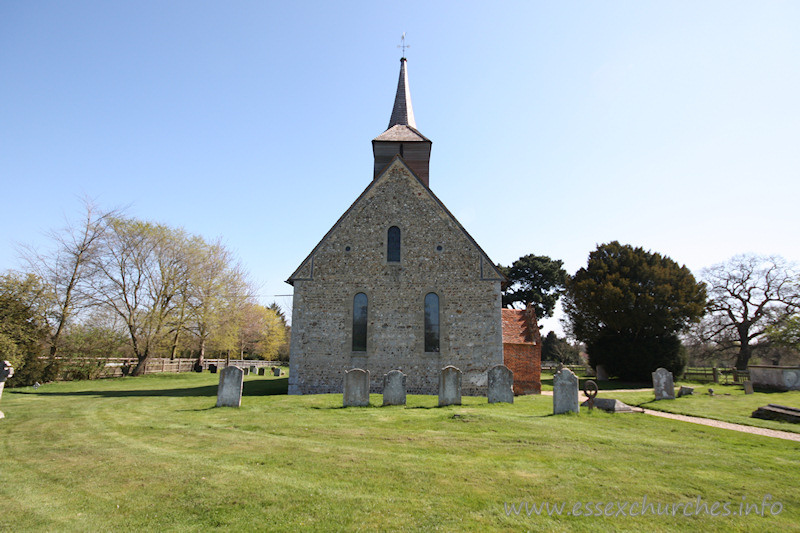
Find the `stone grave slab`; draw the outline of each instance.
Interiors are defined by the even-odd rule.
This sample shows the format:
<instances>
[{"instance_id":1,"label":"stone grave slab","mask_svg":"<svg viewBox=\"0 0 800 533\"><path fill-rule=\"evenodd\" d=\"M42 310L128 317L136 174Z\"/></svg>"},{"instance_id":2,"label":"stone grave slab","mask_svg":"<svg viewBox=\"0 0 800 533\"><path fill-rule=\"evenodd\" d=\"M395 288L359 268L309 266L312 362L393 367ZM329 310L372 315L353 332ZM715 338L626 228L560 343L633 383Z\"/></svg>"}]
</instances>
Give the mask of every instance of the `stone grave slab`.
<instances>
[{"instance_id":1,"label":"stone grave slab","mask_svg":"<svg viewBox=\"0 0 800 533\"><path fill-rule=\"evenodd\" d=\"M461 405L461 390L462 374L461 370L451 365L443 368L440 373L439 380L439 407L450 405Z\"/></svg>"},{"instance_id":2,"label":"stone grave slab","mask_svg":"<svg viewBox=\"0 0 800 533\"><path fill-rule=\"evenodd\" d=\"M489 369L488 374L488 389L487 391L488 403L514 403L513 384L513 373L509 368L504 365L497 365Z\"/></svg>"},{"instance_id":3,"label":"stone grave slab","mask_svg":"<svg viewBox=\"0 0 800 533\"><path fill-rule=\"evenodd\" d=\"M344 378L343 399L343 407L363 407L369 405L369 371L361 369L352 369L347 371Z\"/></svg>"},{"instance_id":4,"label":"stone grave slab","mask_svg":"<svg viewBox=\"0 0 800 533\"><path fill-rule=\"evenodd\" d=\"M406 374L399 370L392 370L383 376L383 406L396 405L406 405Z\"/></svg>"},{"instance_id":5,"label":"stone grave slab","mask_svg":"<svg viewBox=\"0 0 800 533\"><path fill-rule=\"evenodd\" d=\"M223 369L220 373L220 378L218 388L217 407L240 407L243 387L243 377L244 373L242 369L234 366L230 366Z\"/></svg>"}]
</instances>

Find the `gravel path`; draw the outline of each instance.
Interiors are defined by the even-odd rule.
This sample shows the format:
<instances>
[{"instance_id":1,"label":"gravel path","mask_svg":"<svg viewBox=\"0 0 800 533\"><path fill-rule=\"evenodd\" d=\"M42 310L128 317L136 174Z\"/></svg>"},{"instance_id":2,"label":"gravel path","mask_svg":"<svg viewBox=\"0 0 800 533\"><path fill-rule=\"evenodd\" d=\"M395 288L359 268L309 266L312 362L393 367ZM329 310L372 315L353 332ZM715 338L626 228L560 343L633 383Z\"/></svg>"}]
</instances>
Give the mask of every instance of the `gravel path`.
<instances>
[{"instance_id":1,"label":"gravel path","mask_svg":"<svg viewBox=\"0 0 800 533\"><path fill-rule=\"evenodd\" d=\"M725 429L747 433L800 442L800 434L732 423L699 417L676 414L635 407L632 407L635 411L654 416ZM643 391L652 390L651 389L625 389L601 391L605 394L619 392ZM579 394L579 401L582 402L587 399L582 391ZM552 391L542 391L541 395L552 396Z\"/></svg>"}]
</instances>

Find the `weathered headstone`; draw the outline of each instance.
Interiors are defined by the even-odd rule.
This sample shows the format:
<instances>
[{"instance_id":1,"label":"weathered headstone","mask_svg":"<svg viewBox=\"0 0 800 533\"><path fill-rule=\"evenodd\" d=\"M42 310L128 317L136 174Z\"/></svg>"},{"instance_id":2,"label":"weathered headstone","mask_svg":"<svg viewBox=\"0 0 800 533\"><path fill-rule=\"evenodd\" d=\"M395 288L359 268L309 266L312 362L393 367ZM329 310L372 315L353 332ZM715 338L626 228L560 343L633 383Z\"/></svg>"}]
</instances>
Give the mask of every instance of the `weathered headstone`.
<instances>
[{"instance_id":1,"label":"weathered headstone","mask_svg":"<svg viewBox=\"0 0 800 533\"><path fill-rule=\"evenodd\" d=\"M281 371L280 367L273 367L272 369L274 378L275 377L277 377L281 376Z\"/></svg>"},{"instance_id":2,"label":"weathered headstone","mask_svg":"<svg viewBox=\"0 0 800 533\"><path fill-rule=\"evenodd\" d=\"M8 361L0 361L0 399L2 398L2 394L5 383L6 380L14 375L14 370ZM0 419L4 418L4 414L0 410Z\"/></svg>"},{"instance_id":3,"label":"weathered headstone","mask_svg":"<svg viewBox=\"0 0 800 533\"><path fill-rule=\"evenodd\" d=\"M258 373L258 367L254 365L252 366L250 366L250 373L257 375Z\"/></svg>"},{"instance_id":4,"label":"weathered headstone","mask_svg":"<svg viewBox=\"0 0 800 533\"><path fill-rule=\"evenodd\" d=\"M249 375L250 371L248 367L246 367L241 369L243 373L244 376Z\"/></svg>"},{"instance_id":5,"label":"weathered headstone","mask_svg":"<svg viewBox=\"0 0 800 533\"><path fill-rule=\"evenodd\" d=\"M243 387L243 380L244 370L234 366L229 366L221 370L218 388L217 407L240 407Z\"/></svg>"},{"instance_id":6,"label":"weathered headstone","mask_svg":"<svg viewBox=\"0 0 800 533\"><path fill-rule=\"evenodd\" d=\"M266 368L264 367L260 367L258 370L258 374L259 376L263 376L266 375Z\"/></svg>"},{"instance_id":7,"label":"weathered headstone","mask_svg":"<svg viewBox=\"0 0 800 533\"><path fill-rule=\"evenodd\" d=\"M369 371L357 368L346 371L344 380L343 403L343 407L360 407L369 405Z\"/></svg>"},{"instance_id":8,"label":"weathered headstone","mask_svg":"<svg viewBox=\"0 0 800 533\"><path fill-rule=\"evenodd\" d=\"M748 380L749 381L744 381L743 385L745 394L747 395L752 394L754 393L753 382Z\"/></svg>"},{"instance_id":9,"label":"weathered headstone","mask_svg":"<svg viewBox=\"0 0 800 533\"><path fill-rule=\"evenodd\" d=\"M406 405L406 374L398 370L392 370L383 376L383 406L394 405Z\"/></svg>"},{"instance_id":10,"label":"weathered headstone","mask_svg":"<svg viewBox=\"0 0 800 533\"><path fill-rule=\"evenodd\" d=\"M461 392L462 372L457 368L450 365L441 370L439 378L439 407L450 405L461 405Z\"/></svg>"},{"instance_id":11,"label":"weathered headstone","mask_svg":"<svg viewBox=\"0 0 800 533\"><path fill-rule=\"evenodd\" d=\"M579 413L578 391L579 381L578 377L570 370L566 368L562 368L553 376L553 413L556 414L571 412Z\"/></svg>"},{"instance_id":12,"label":"weathered headstone","mask_svg":"<svg viewBox=\"0 0 800 533\"><path fill-rule=\"evenodd\" d=\"M663 368L659 368L654 372L652 374L652 378L655 396L655 400L675 399L675 395L673 377L672 373Z\"/></svg>"},{"instance_id":13,"label":"weathered headstone","mask_svg":"<svg viewBox=\"0 0 800 533\"><path fill-rule=\"evenodd\" d=\"M217 373L218 368L216 364L209 364L208 367L210 373Z\"/></svg>"},{"instance_id":14,"label":"weathered headstone","mask_svg":"<svg viewBox=\"0 0 800 533\"><path fill-rule=\"evenodd\" d=\"M203 371L203 365L199 363L195 363L193 367L194 372L198 373L202 373Z\"/></svg>"},{"instance_id":15,"label":"weathered headstone","mask_svg":"<svg viewBox=\"0 0 800 533\"><path fill-rule=\"evenodd\" d=\"M678 392L677 397L681 397L691 395L693 395L694 389L694 387L681 386Z\"/></svg>"},{"instance_id":16,"label":"weathered headstone","mask_svg":"<svg viewBox=\"0 0 800 533\"><path fill-rule=\"evenodd\" d=\"M608 381L609 377L607 372L604 366L600 364L598 364L595 369L596 373L596 377L597 381Z\"/></svg>"},{"instance_id":17,"label":"weathered headstone","mask_svg":"<svg viewBox=\"0 0 800 533\"><path fill-rule=\"evenodd\" d=\"M487 393L488 399L488 403L513 403L514 399L513 388L513 373L509 368L504 365L496 365L489 369L488 374L488 389Z\"/></svg>"}]
</instances>

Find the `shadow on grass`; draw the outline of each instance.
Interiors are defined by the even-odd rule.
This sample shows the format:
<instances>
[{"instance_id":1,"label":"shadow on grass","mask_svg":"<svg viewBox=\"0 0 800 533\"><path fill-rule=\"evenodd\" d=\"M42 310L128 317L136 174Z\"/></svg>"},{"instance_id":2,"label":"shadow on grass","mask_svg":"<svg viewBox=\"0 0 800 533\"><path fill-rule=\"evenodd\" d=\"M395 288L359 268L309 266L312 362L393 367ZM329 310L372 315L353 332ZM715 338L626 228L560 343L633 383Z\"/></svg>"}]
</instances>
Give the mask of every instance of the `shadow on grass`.
<instances>
[{"instance_id":1,"label":"shadow on grass","mask_svg":"<svg viewBox=\"0 0 800 533\"><path fill-rule=\"evenodd\" d=\"M579 377L579 389L582 390L586 381L593 380L597 384L600 391L607 390L629 390L647 388L651 388L653 383L639 382L629 382L613 379L605 381L598 381L593 377ZM546 385L553 386L553 378L546 378L541 380L542 385Z\"/></svg>"},{"instance_id":2,"label":"shadow on grass","mask_svg":"<svg viewBox=\"0 0 800 533\"><path fill-rule=\"evenodd\" d=\"M217 397L217 384L199 387L166 389L96 390L91 390L68 392L31 391L16 391L10 390L5 392L13 394L38 395L45 396L86 396L109 397ZM243 382L243 396L259 396L284 395L288 393L288 378L252 380Z\"/></svg>"}]
</instances>

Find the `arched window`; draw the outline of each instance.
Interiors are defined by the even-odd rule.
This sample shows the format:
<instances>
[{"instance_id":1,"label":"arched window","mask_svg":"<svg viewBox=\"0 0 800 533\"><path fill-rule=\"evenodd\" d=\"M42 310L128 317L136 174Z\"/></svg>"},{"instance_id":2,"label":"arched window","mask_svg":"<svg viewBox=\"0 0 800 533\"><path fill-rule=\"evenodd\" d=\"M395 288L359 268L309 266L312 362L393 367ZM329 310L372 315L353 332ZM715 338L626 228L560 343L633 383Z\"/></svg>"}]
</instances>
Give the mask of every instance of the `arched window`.
<instances>
[{"instance_id":1,"label":"arched window","mask_svg":"<svg viewBox=\"0 0 800 533\"><path fill-rule=\"evenodd\" d=\"M353 320L352 343L352 351L357 352L365 352L367 349L367 320L368 302L366 294L362 293L355 294L353 302Z\"/></svg>"},{"instance_id":2,"label":"arched window","mask_svg":"<svg viewBox=\"0 0 800 533\"><path fill-rule=\"evenodd\" d=\"M387 262L400 262L401 254L401 235L400 228L396 226L391 226L388 231L387 246Z\"/></svg>"},{"instance_id":3,"label":"arched window","mask_svg":"<svg viewBox=\"0 0 800 533\"><path fill-rule=\"evenodd\" d=\"M425 296L424 305L424 334L425 352L439 352L440 342L439 305L439 298L437 294L433 293L429 293Z\"/></svg>"}]
</instances>

